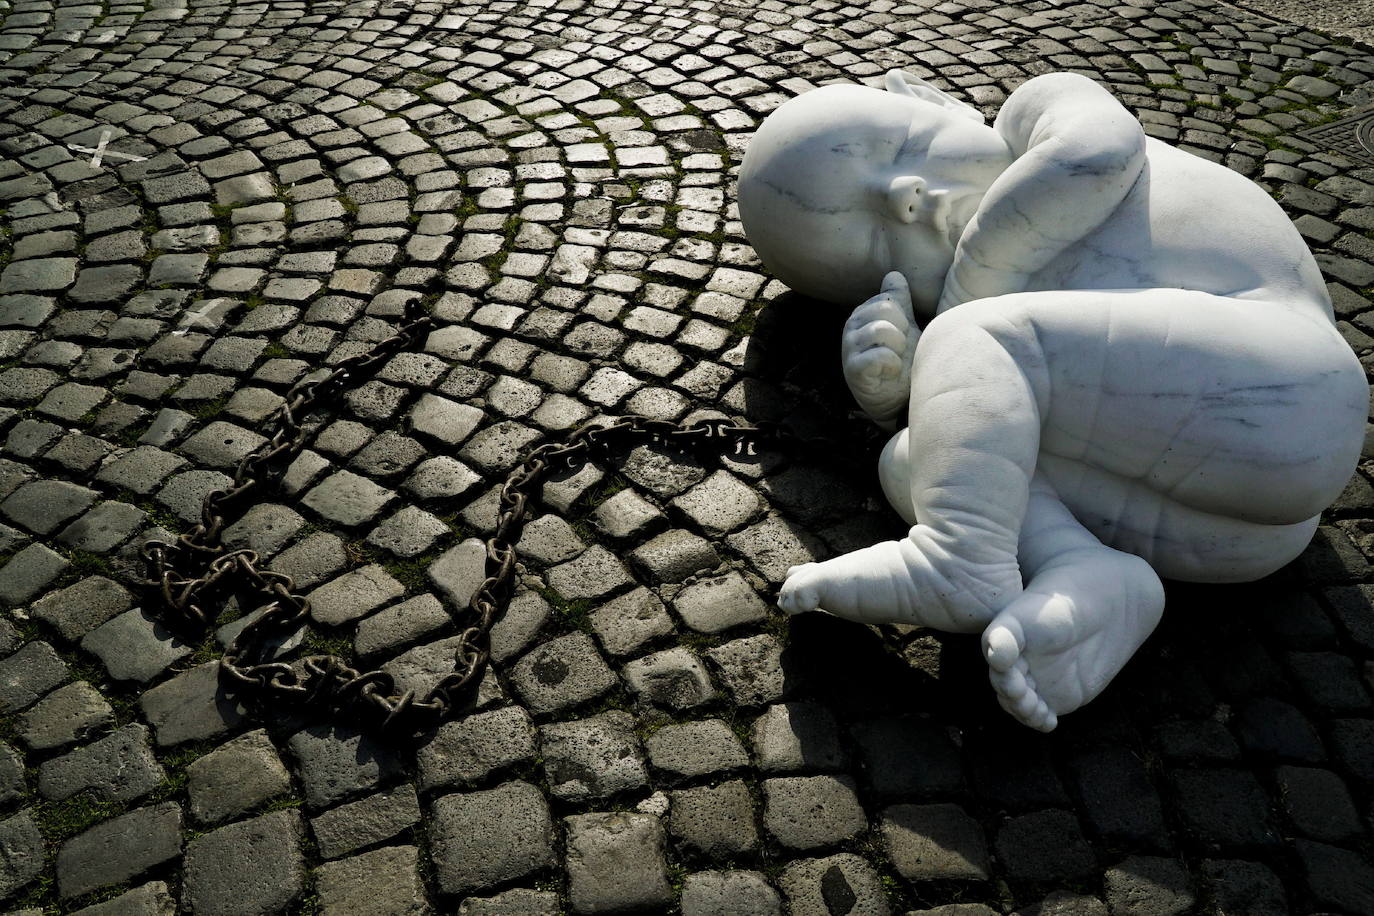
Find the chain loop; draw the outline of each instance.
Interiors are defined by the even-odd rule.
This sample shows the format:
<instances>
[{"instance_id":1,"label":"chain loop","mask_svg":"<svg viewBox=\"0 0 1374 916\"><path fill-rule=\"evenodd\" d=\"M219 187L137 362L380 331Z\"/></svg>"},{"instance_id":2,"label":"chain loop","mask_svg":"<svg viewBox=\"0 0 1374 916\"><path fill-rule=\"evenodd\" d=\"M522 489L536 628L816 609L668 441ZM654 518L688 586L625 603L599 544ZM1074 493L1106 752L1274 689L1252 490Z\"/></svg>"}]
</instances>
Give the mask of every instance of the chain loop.
<instances>
[{"instance_id":1,"label":"chain loop","mask_svg":"<svg viewBox=\"0 0 1374 916\"><path fill-rule=\"evenodd\" d=\"M236 510L278 477L305 447L310 434L300 420L318 405L333 400L395 355L417 343L432 320L421 316L366 352L342 359L329 373L295 384L270 420L267 439L237 462L231 485L203 497L199 525L169 542L150 539L139 548L146 570L143 584L178 625L203 631L214 618L201 604L235 583L260 593L264 599L220 659L221 675L236 688L258 692L263 699L317 704L348 715L357 711L386 730L412 730L436 725L463 707L457 696L478 686L489 662L489 631L511 598L518 559L516 548L531 499L551 473L574 470L589 460L635 444L664 444L711 448L727 455L753 455L760 439L776 435L776 431L736 424L726 419L703 419L689 425L637 416L585 424L558 441L546 442L528 451L501 486L497 523L486 543L486 575L464 610L468 622L457 636L453 670L419 698L413 689L396 695L394 678L382 670L360 672L334 655L307 656L293 665L275 659L274 637L284 638L306 622L311 606L290 576L260 567L257 552L223 544L222 534Z\"/></svg>"}]
</instances>

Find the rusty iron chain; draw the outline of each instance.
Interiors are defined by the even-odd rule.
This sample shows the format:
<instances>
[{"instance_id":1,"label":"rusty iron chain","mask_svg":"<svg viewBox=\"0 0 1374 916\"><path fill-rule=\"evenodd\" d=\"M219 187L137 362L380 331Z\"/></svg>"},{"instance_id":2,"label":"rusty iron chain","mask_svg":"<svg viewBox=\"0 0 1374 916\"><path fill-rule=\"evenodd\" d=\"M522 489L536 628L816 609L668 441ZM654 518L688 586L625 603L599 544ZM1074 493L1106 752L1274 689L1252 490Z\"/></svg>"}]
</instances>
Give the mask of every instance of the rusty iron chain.
<instances>
[{"instance_id":1,"label":"rusty iron chain","mask_svg":"<svg viewBox=\"0 0 1374 916\"><path fill-rule=\"evenodd\" d=\"M198 525L170 542L150 538L139 551L146 565L145 585L174 626L204 634L216 619L209 603L246 590L265 598L220 658L221 677L239 690L254 694L260 700L310 704L357 715L389 731L412 731L437 725L462 707L459 695L478 686L489 661L489 630L510 601L517 564L516 546L531 500L550 473L574 471L587 462L639 444L663 443L739 456L754 455L759 444L790 435L778 424L739 425L725 419L704 419L688 424L636 416L585 424L561 439L532 447L508 475L500 490L497 523L486 543L486 576L456 620L461 623L452 671L421 697L413 691L398 692L392 676L381 670L359 671L337 655L308 655L290 663L277 659L273 638L285 639L308 621L311 601L298 592L292 577L263 568L254 550L230 548L221 538L227 525L249 496L262 495L306 446L312 433L301 422L315 407L337 399L399 352L414 347L433 322L428 316L415 319L368 351L344 359L324 378L297 383L269 421L270 436L238 463L231 484L204 496Z\"/></svg>"}]
</instances>

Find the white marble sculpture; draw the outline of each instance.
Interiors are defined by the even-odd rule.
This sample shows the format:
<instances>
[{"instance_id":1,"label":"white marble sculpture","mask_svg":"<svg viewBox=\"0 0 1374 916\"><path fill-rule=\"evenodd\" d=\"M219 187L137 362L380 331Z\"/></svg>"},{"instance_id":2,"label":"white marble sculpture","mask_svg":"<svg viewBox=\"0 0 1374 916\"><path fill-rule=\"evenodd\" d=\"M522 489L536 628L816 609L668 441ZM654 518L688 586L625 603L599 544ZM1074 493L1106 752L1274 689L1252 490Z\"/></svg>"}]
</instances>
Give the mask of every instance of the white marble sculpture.
<instances>
[{"instance_id":1,"label":"white marble sculpture","mask_svg":"<svg viewBox=\"0 0 1374 916\"><path fill-rule=\"evenodd\" d=\"M819 610L866 623L897 622L981 635L999 701L1017 720L1043 731L1102 691L1156 626L1165 603L1160 579L1234 583L1263 577L1295 558L1309 542L1323 508L1343 490L1360 452L1369 393L1361 366L1336 329L1319 268L1286 215L1257 185L1227 169L1146 137L1137 121L1096 82L1070 73L1038 76L1012 92L991 128L974 108L895 70L883 90L851 85L827 86L786 102L764 122L749 146L739 177L739 207L747 234L769 271L800 292L853 308L841 342L845 378L862 409L893 435L878 468L884 491L911 528L907 537L790 570L778 603L789 613Z\"/></svg>"}]
</instances>

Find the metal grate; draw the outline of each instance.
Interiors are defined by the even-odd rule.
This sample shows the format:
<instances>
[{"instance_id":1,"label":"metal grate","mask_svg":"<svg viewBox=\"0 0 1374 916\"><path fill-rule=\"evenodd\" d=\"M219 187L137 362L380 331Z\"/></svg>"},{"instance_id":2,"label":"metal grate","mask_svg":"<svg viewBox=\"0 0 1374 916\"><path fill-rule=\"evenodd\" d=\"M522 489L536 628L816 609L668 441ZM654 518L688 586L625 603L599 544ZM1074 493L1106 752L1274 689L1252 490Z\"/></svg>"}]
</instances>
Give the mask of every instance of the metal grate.
<instances>
[{"instance_id":1,"label":"metal grate","mask_svg":"<svg viewBox=\"0 0 1374 916\"><path fill-rule=\"evenodd\" d=\"M1299 135L1321 144L1352 159L1367 165L1374 165L1374 109L1303 131Z\"/></svg>"}]
</instances>

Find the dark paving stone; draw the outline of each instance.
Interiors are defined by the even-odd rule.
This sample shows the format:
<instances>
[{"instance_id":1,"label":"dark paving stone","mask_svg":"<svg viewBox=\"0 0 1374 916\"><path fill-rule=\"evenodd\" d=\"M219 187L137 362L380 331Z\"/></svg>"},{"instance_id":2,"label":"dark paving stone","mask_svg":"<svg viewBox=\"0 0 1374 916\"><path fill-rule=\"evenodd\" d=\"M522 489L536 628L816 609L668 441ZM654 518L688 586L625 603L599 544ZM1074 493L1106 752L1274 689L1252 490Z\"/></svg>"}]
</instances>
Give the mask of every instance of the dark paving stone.
<instances>
[{"instance_id":1,"label":"dark paving stone","mask_svg":"<svg viewBox=\"0 0 1374 916\"><path fill-rule=\"evenodd\" d=\"M1169 777L1178 801L1177 807L1188 829L1210 849L1272 845L1280 841L1268 798L1254 776L1247 771L1227 769L1177 770Z\"/></svg>"},{"instance_id":2,"label":"dark paving stone","mask_svg":"<svg viewBox=\"0 0 1374 916\"><path fill-rule=\"evenodd\" d=\"M1140 759L1125 749L1105 749L1076 757L1070 766L1078 793L1083 802L1085 818L1091 830L1108 843L1131 848L1167 849L1170 843L1160 800Z\"/></svg>"},{"instance_id":3,"label":"dark paving stone","mask_svg":"<svg viewBox=\"0 0 1374 916\"><path fill-rule=\"evenodd\" d=\"M957 749L942 729L921 720L890 718L858 723L850 728L860 752L865 777L872 790L885 797L925 796L959 790L963 784L962 768Z\"/></svg>"},{"instance_id":4,"label":"dark paving stone","mask_svg":"<svg viewBox=\"0 0 1374 916\"><path fill-rule=\"evenodd\" d=\"M563 912L557 895L552 892L517 888L491 897L466 897L458 908L459 916L558 916Z\"/></svg>"},{"instance_id":5,"label":"dark paving stone","mask_svg":"<svg viewBox=\"0 0 1374 916\"><path fill-rule=\"evenodd\" d=\"M219 662L207 662L161 683L143 694L139 701L140 708L152 727L156 743L162 748L210 738L226 733L244 720L246 712L237 700L229 696L219 680Z\"/></svg>"},{"instance_id":6,"label":"dark paving stone","mask_svg":"<svg viewBox=\"0 0 1374 916\"><path fill-rule=\"evenodd\" d=\"M887 853L897 871L910 882L947 879L984 880L990 876L991 863L988 856L986 839L979 824L959 807L951 804L931 805L898 805L887 808L881 814L880 830Z\"/></svg>"},{"instance_id":7,"label":"dark paving stone","mask_svg":"<svg viewBox=\"0 0 1374 916\"><path fill-rule=\"evenodd\" d=\"M526 876L556 864L553 827L547 803L537 788L525 782L510 782L489 791L447 795L434 800L428 829L438 886L443 893L462 894L485 890Z\"/></svg>"},{"instance_id":8,"label":"dark paving stone","mask_svg":"<svg viewBox=\"0 0 1374 916\"><path fill-rule=\"evenodd\" d=\"M1015 910L1011 916L1109 916L1107 905L1097 898L1065 891L1057 891L1048 895L1040 902Z\"/></svg>"},{"instance_id":9,"label":"dark paving stone","mask_svg":"<svg viewBox=\"0 0 1374 916\"><path fill-rule=\"evenodd\" d=\"M1294 842L1308 889L1321 904L1359 913L1374 911L1374 867L1364 855L1339 847L1300 839Z\"/></svg>"},{"instance_id":10,"label":"dark paving stone","mask_svg":"<svg viewBox=\"0 0 1374 916\"><path fill-rule=\"evenodd\" d=\"M1290 820L1302 834L1312 839L1333 843L1352 841L1364 831L1353 799L1340 777L1328 770L1313 768L1285 766L1276 770L1275 779L1281 800Z\"/></svg>"},{"instance_id":11,"label":"dark paving stone","mask_svg":"<svg viewBox=\"0 0 1374 916\"><path fill-rule=\"evenodd\" d=\"M301 813L293 810L281 810L219 828L187 843L182 893L193 912L226 916L248 912L266 914L282 913L303 890L305 881L305 864L300 848L303 831Z\"/></svg>"},{"instance_id":12,"label":"dark paving stone","mask_svg":"<svg viewBox=\"0 0 1374 916\"><path fill-rule=\"evenodd\" d=\"M116 582L103 576L91 576L63 589L46 595L32 606L33 615L55 627L68 640L76 641L96 627L130 608L133 600L129 592Z\"/></svg>"},{"instance_id":13,"label":"dark paving stone","mask_svg":"<svg viewBox=\"0 0 1374 916\"><path fill-rule=\"evenodd\" d=\"M838 725L833 714L823 706L808 701L774 705L755 721L751 729L752 744L759 769L765 773L808 772L842 769L848 759L841 745Z\"/></svg>"},{"instance_id":14,"label":"dark paving stone","mask_svg":"<svg viewBox=\"0 0 1374 916\"><path fill-rule=\"evenodd\" d=\"M1108 905L1114 915L1131 916L1178 916L1192 911L1195 901L1188 873L1180 863L1172 859L1136 856L1127 859L1107 871L1104 878Z\"/></svg>"},{"instance_id":15,"label":"dark paving stone","mask_svg":"<svg viewBox=\"0 0 1374 916\"><path fill-rule=\"evenodd\" d=\"M26 746L33 750L46 751L72 744L111 723L114 717L110 706L93 686L83 681L77 681L53 691L25 712L20 719L19 736Z\"/></svg>"},{"instance_id":16,"label":"dark paving stone","mask_svg":"<svg viewBox=\"0 0 1374 916\"><path fill-rule=\"evenodd\" d=\"M152 881L124 893L105 902L92 905L75 911L78 916L163 916L176 912L176 901L169 886L164 881Z\"/></svg>"},{"instance_id":17,"label":"dark paving stone","mask_svg":"<svg viewBox=\"0 0 1374 916\"><path fill-rule=\"evenodd\" d=\"M190 814L199 824L215 823L246 812L291 789L290 775L264 730L256 730L226 743L191 763L186 770Z\"/></svg>"},{"instance_id":18,"label":"dark paving stone","mask_svg":"<svg viewBox=\"0 0 1374 916\"><path fill-rule=\"evenodd\" d=\"M1277 875L1267 867L1259 863L1241 860L1221 860L1211 859L1201 862L1201 872L1210 892L1211 898L1219 916L1284 916L1290 912L1284 888Z\"/></svg>"},{"instance_id":19,"label":"dark paving stone","mask_svg":"<svg viewBox=\"0 0 1374 916\"><path fill-rule=\"evenodd\" d=\"M21 798L26 792L27 788L25 776L24 758L20 752L7 744L0 744L0 803L9 803Z\"/></svg>"},{"instance_id":20,"label":"dark paving stone","mask_svg":"<svg viewBox=\"0 0 1374 916\"><path fill-rule=\"evenodd\" d=\"M45 844L43 836L28 810L24 810L0 822L0 878L0 894L8 897L37 878L45 867Z\"/></svg>"},{"instance_id":21,"label":"dark paving stone","mask_svg":"<svg viewBox=\"0 0 1374 916\"><path fill-rule=\"evenodd\" d=\"M134 722L87 746L44 762L38 769L38 787L41 794L49 800L61 800L83 791L89 791L93 797L110 802L128 802L146 794L162 782L166 774L148 747L148 728Z\"/></svg>"},{"instance_id":22,"label":"dark paving stone","mask_svg":"<svg viewBox=\"0 0 1374 916\"><path fill-rule=\"evenodd\" d=\"M287 742L287 746L299 769L300 780L307 805L313 808L321 808L347 798L361 794L400 774L402 766L393 749L373 736L345 725L316 725L297 732Z\"/></svg>"},{"instance_id":23,"label":"dark paving stone","mask_svg":"<svg viewBox=\"0 0 1374 916\"><path fill-rule=\"evenodd\" d=\"M27 707L49 691L70 679L70 673L67 666L48 643L40 641L29 642L16 652L0 661L0 708L7 712L16 712Z\"/></svg>"},{"instance_id":24,"label":"dark paving stone","mask_svg":"<svg viewBox=\"0 0 1374 916\"><path fill-rule=\"evenodd\" d=\"M1068 805L1069 801L1061 783L1053 768L1042 740L1023 731L1013 732L1005 727L965 742L965 753L975 790L980 796L1015 810Z\"/></svg>"},{"instance_id":25,"label":"dark paving stone","mask_svg":"<svg viewBox=\"0 0 1374 916\"><path fill-rule=\"evenodd\" d=\"M1076 819L1069 811L1048 810L1015 817L1004 823L998 831L994 849L1011 877L1034 881L1061 881L1085 876L1097 868L1096 858L1087 843Z\"/></svg>"},{"instance_id":26,"label":"dark paving stone","mask_svg":"<svg viewBox=\"0 0 1374 916\"><path fill-rule=\"evenodd\" d=\"M1325 759L1325 752L1315 729L1308 719L1295 707L1278 699L1266 697L1249 701L1238 709L1234 726L1243 746L1254 753L1304 762L1319 762Z\"/></svg>"},{"instance_id":27,"label":"dark paving stone","mask_svg":"<svg viewBox=\"0 0 1374 916\"><path fill-rule=\"evenodd\" d=\"M106 886L121 883L153 867L179 856L181 852L181 810L178 805L168 802L134 810L95 826L63 844L57 854L56 868L59 895L63 898L72 898Z\"/></svg>"}]
</instances>

